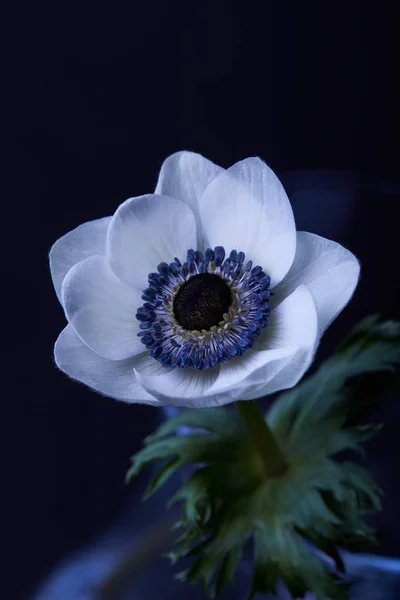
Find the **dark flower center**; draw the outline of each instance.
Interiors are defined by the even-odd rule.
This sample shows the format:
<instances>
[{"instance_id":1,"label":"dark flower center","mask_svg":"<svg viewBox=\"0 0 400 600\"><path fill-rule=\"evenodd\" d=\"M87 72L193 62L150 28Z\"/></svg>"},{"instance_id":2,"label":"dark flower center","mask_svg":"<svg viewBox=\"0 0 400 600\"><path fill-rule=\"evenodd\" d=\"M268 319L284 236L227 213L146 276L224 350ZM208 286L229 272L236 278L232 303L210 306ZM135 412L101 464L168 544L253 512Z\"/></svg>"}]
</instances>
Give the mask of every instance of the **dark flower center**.
<instances>
[{"instance_id":1,"label":"dark flower center","mask_svg":"<svg viewBox=\"0 0 400 600\"><path fill-rule=\"evenodd\" d=\"M182 264L177 257L169 264L162 262L157 266L157 272L148 274L148 285L141 297L145 303L137 309L136 318L140 322L138 336L149 351L150 356L159 361L166 368L180 368L207 369L235 357L242 356L247 349L252 347L262 328L267 327L270 313L269 300L273 292L269 290L270 278L259 265L253 266L252 261L244 262L246 253L233 249L225 259L225 247L217 246L213 249L207 248L204 254L199 250L188 249L186 261Z\"/></svg>"},{"instance_id":2,"label":"dark flower center","mask_svg":"<svg viewBox=\"0 0 400 600\"><path fill-rule=\"evenodd\" d=\"M226 282L218 275L208 273L204 273L193 276L181 286L174 299L173 306L174 315L177 322L186 330L208 330L213 326L218 324L223 318L223 314L227 312L232 303L232 296L230 288Z\"/></svg>"}]
</instances>

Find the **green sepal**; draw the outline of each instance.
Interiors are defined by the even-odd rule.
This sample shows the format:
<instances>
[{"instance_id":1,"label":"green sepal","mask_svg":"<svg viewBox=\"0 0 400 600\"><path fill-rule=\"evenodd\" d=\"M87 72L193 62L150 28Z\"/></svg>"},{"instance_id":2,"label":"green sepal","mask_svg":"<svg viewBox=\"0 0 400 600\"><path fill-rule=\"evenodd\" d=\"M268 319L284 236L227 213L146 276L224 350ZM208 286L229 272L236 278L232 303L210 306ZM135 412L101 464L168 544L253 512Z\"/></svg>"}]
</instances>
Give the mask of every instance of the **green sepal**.
<instances>
[{"instance_id":1,"label":"green sepal","mask_svg":"<svg viewBox=\"0 0 400 600\"><path fill-rule=\"evenodd\" d=\"M295 532L281 536L279 530L269 527L264 527L255 537L255 566L253 572L252 586L247 599L251 600L256 593L274 593L278 577L282 578L289 592L296 598L302 597L310 588L318 600L326 600L327 596L333 600L344 600L348 597L340 579L334 575L328 576L321 562L311 554L309 549L300 535Z\"/></svg>"}]
</instances>

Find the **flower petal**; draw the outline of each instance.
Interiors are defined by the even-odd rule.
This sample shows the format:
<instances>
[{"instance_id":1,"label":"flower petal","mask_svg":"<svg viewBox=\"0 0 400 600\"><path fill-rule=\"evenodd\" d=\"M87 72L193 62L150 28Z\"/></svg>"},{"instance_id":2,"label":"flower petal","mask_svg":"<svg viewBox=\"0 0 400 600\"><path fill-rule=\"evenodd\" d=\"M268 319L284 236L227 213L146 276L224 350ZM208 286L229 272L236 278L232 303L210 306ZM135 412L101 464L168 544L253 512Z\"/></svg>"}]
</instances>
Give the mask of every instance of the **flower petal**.
<instances>
[{"instance_id":1,"label":"flower petal","mask_svg":"<svg viewBox=\"0 0 400 600\"><path fill-rule=\"evenodd\" d=\"M283 366L267 384L261 383L254 383L252 389L244 385L244 391L242 395L244 400L257 398L255 397L270 395L276 392L294 387L300 380L312 364L313 358L315 354L316 347L314 348L301 348L296 350L290 357Z\"/></svg>"},{"instance_id":2,"label":"flower petal","mask_svg":"<svg viewBox=\"0 0 400 600\"><path fill-rule=\"evenodd\" d=\"M233 392L235 394L229 393L229 401L242 399L243 390L252 385L252 375L255 374L254 381L258 386L261 378L263 385L275 376L276 373L284 367L292 356L294 352L293 348L277 348L263 351L248 349L242 357L235 357L226 362L222 363L219 376L216 382L208 391L209 394L213 394ZM259 377L259 369L262 369L262 378ZM259 397L259 394L253 397Z\"/></svg>"},{"instance_id":3,"label":"flower petal","mask_svg":"<svg viewBox=\"0 0 400 600\"><path fill-rule=\"evenodd\" d=\"M286 372L288 377L283 381L281 389L291 387L299 380L311 363L317 344L317 316L315 304L312 295L305 286L299 286L294 292L272 311L268 326L259 337L251 350L246 351L242 357L236 357L222 364L218 380L206 393L210 394L235 388L237 392L237 399L247 399L254 398L271 393L271 383L283 369L292 365Z\"/></svg>"},{"instance_id":4,"label":"flower petal","mask_svg":"<svg viewBox=\"0 0 400 600\"><path fill-rule=\"evenodd\" d=\"M102 358L87 347L76 334L71 325L68 325L61 333L55 344L55 362L60 369L70 377L83 383L98 392L121 401L154 405L160 405L159 401L150 395L136 382L133 371L134 359L130 358L122 361L112 361Z\"/></svg>"},{"instance_id":5,"label":"flower petal","mask_svg":"<svg viewBox=\"0 0 400 600\"><path fill-rule=\"evenodd\" d=\"M185 261L188 248L194 248L196 244L196 227L194 215L188 205L177 199L162 195L149 194L127 200L119 207L113 217L108 230L106 254L113 270L121 279L143 290L147 285L148 273L156 271L157 265L161 262L172 262L175 257Z\"/></svg>"},{"instance_id":6,"label":"flower petal","mask_svg":"<svg viewBox=\"0 0 400 600\"><path fill-rule=\"evenodd\" d=\"M313 296L317 308L319 336L321 335L342 310L352 297L358 281L360 270L359 262L351 252L335 242L311 233L303 232L297 232L297 246L295 258L291 268L284 279L276 289L275 303L289 295L300 283L306 285Z\"/></svg>"},{"instance_id":7,"label":"flower petal","mask_svg":"<svg viewBox=\"0 0 400 600\"><path fill-rule=\"evenodd\" d=\"M295 255L296 239L295 225L291 206L283 187L271 169L258 158L248 158L234 165L214 179L206 189L199 203L200 217L207 246L223 245L228 253L233 249L245 252L247 260L252 260L254 265L260 265L271 278L272 288L281 281L288 271Z\"/></svg>"},{"instance_id":8,"label":"flower petal","mask_svg":"<svg viewBox=\"0 0 400 600\"><path fill-rule=\"evenodd\" d=\"M139 322L136 318L136 311L142 303L140 296L140 291L122 281L113 273L104 256L93 256L75 265L68 273L64 280L62 287L62 301L68 319L79 336L93 351L105 358L112 360L121 360L143 352L143 346L137 334L140 330Z\"/></svg>"},{"instance_id":9,"label":"flower petal","mask_svg":"<svg viewBox=\"0 0 400 600\"><path fill-rule=\"evenodd\" d=\"M164 194L181 200L190 206L195 216L197 229L197 248L203 247L204 243L201 237L201 231L198 204L201 197L205 189L215 177L224 171L223 169L201 155L197 153L185 151L181 151L173 154L166 159L161 168L155 192L157 194Z\"/></svg>"},{"instance_id":10,"label":"flower petal","mask_svg":"<svg viewBox=\"0 0 400 600\"><path fill-rule=\"evenodd\" d=\"M170 370L164 374L158 375L146 375L142 365L142 370L136 369L134 370L137 381L153 396L162 402L162 404L178 406L194 407L211 406L205 396L206 391L214 383L218 376L219 370L219 366L201 371L187 368L175 368Z\"/></svg>"},{"instance_id":11,"label":"flower petal","mask_svg":"<svg viewBox=\"0 0 400 600\"><path fill-rule=\"evenodd\" d=\"M51 275L57 296L61 303L61 288L62 282L66 274L74 265L90 256L105 254L107 232L111 217L94 220L83 224L58 239L52 247L49 254Z\"/></svg>"}]
</instances>

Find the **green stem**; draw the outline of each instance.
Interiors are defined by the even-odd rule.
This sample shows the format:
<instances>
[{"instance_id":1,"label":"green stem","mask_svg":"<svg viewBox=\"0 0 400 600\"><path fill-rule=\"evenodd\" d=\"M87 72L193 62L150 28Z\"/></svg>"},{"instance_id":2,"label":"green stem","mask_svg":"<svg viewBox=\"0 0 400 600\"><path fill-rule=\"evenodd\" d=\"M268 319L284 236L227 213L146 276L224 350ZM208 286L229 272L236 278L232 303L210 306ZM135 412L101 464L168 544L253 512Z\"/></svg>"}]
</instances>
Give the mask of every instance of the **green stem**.
<instances>
[{"instance_id":1,"label":"green stem","mask_svg":"<svg viewBox=\"0 0 400 600\"><path fill-rule=\"evenodd\" d=\"M268 477L275 477L283 474L288 469L288 464L271 431L254 401L237 401L236 405L240 414L245 424L258 451L263 463L265 475Z\"/></svg>"}]
</instances>

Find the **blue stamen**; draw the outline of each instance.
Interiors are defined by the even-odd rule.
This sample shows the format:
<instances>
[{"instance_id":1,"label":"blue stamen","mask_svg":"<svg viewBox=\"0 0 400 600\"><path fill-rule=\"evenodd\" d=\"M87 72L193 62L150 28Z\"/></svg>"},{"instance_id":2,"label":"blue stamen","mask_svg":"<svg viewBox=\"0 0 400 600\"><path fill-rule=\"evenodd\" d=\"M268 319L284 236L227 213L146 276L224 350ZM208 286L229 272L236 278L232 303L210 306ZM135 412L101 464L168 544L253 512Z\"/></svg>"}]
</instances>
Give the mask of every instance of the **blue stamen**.
<instances>
[{"instance_id":1,"label":"blue stamen","mask_svg":"<svg viewBox=\"0 0 400 600\"><path fill-rule=\"evenodd\" d=\"M150 296L155 299L156 298L156 294L154 290L150 288L146 288L143 293L149 296Z\"/></svg>"},{"instance_id":2,"label":"blue stamen","mask_svg":"<svg viewBox=\"0 0 400 600\"><path fill-rule=\"evenodd\" d=\"M269 300L274 291L269 290L270 280L259 265L254 267L251 260L245 263L245 253L233 249L227 257L224 246L217 246L213 249L207 248L204 254L198 250L188 249L185 263L175 257L173 263L160 262L156 271L148 275L148 286L143 292L141 297L144 303L137 311L136 316L140 330L137 334L153 358L160 361L165 368L190 368L201 370L215 367L219 363L244 354L248 348L252 347L259 334L267 326L270 313ZM204 332L202 328L207 321L194 319L193 324L199 323L197 328L202 334L192 334L183 328L174 312L175 308L174 299L181 286L192 278L202 276L211 272L214 277L221 277L227 286L231 287L232 303L229 308L222 308L227 312L224 317L228 325L220 329L218 323L213 330ZM202 307L198 315L208 309L208 304ZM196 298L189 301L196 303Z\"/></svg>"},{"instance_id":3,"label":"blue stamen","mask_svg":"<svg viewBox=\"0 0 400 600\"><path fill-rule=\"evenodd\" d=\"M214 250L215 254L215 264L218 266L220 266L224 260L225 256L225 251L224 247L220 246L216 246Z\"/></svg>"},{"instance_id":4,"label":"blue stamen","mask_svg":"<svg viewBox=\"0 0 400 600\"><path fill-rule=\"evenodd\" d=\"M154 349L153 354L154 358L159 358L162 354L163 351L161 346L158 346L158 347Z\"/></svg>"},{"instance_id":5,"label":"blue stamen","mask_svg":"<svg viewBox=\"0 0 400 600\"><path fill-rule=\"evenodd\" d=\"M160 289L160 288L159 284L152 280L150 281L149 279L149 288L155 292L156 294L159 293Z\"/></svg>"},{"instance_id":6,"label":"blue stamen","mask_svg":"<svg viewBox=\"0 0 400 600\"><path fill-rule=\"evenodd\" d=\"M254 277L262 273L262 268L259 266L255 266L251 271L251 275Z\"/></svg>"},{"instance_id":7,"label":"blue stamen","mask_svg":"<svg viewBox=\"0 0 400 600\"><path fill-rule=\"evenodd\" d=\"M174 263L170 263L169 267L173 275L178 275L179 271L178 266L177 264L173 262Z\"/></svg>"},{"instance_id":8,"label":"blue stamen","mask_svg":"<svg viewBox=\"0 0 400 600\"><path fill-rule=\"evenodd\" d=\"M215 256L213 251L211 248L207 248L205 254L205 261L207 262L211 262L214 260L214 256Z\"/></svg>"},{"instance_id":9,"label":"blue stamen","mask_svg":"<svg viewBox=\"0 0 400 600\"><path fill-rule=\"evenodd\" d=\"M164 275L168 275L170 271L169 265L167 263L163 262L161 262L157 267L158 270L160 274Z\"/></svg>"},{"instance_id":10,"label":"blue stamen","mask_svg":"<svg viewBox=\"0 0 400 600\"><path fill-rule=\"evenodd\" d=\"M195 259L195 251L193 249L189 249L187 252L187 256L186 261L188 263L190 263L190 261L194 261Z\"/></svg>"},{"instance_id":11,"label":"blue stamen","mask_svg":"<svg viewBox=\"0 0 400 600\"><path fill-rule=\"evenodd\" d=\"M160 275L159 278L159 282L161 285L165 285L168 284L168 277L164 275Z\"/></svg>"},{"instance_id":12,"label":"blue stamen","mask_svg":"<svg viewBox=\"0 0 400 600\"><path fill-rule=\"evenodd\" d=\"M198 264L202 263L204 259L203 260L203 255L201 251L196 251L195 256L196 254L196 260L197 264Z\"/></svg>"},{"instance_id":13,"label":"blue stamen","mask_svg":"<svg viewBox=\"0 0 400 600\"><path fill-rule=\"evenodd\" d=\"M265 275L259 279L259 285L268 288L270 284L270 277L267 275Z\"/></svg>"}]
</instances>

